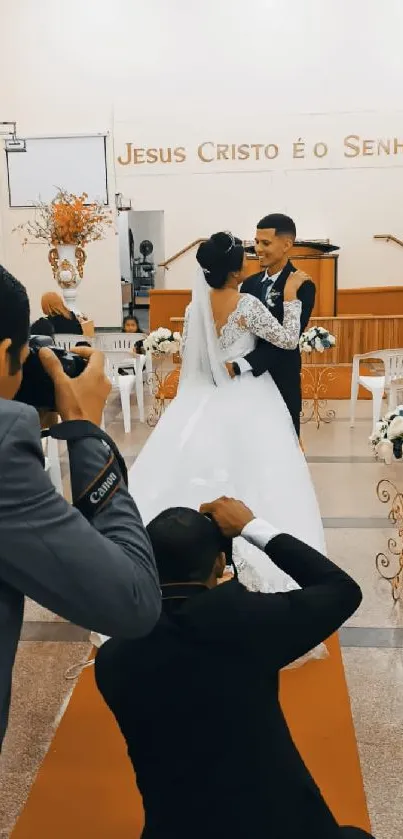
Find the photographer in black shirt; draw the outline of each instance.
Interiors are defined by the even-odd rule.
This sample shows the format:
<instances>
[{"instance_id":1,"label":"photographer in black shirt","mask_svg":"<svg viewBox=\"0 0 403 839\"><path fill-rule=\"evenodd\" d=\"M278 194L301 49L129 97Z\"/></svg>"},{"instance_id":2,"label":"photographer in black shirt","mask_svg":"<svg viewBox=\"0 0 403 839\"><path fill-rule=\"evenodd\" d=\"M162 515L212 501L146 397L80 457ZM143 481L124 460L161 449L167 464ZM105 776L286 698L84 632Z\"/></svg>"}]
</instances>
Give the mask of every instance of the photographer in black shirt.
<instances>
[{"instance_id":1,"label":"photographer in black shirt","mask_svg":"<svg viewBox=\"0 0 403 839\"><path fill-rule=\"evenodd\" d=\"M289 535L277 533L268 523L257 519L241 502L222 498L203 507L201 513L183 507L165 511L148 526L162 585L163 609L159 622L149 637L136 641L111 640L102 647L96 659L97 684L123 732L143 799L145 814L144 839L308 839L350 839L366 836L359 828L339 828L293 742L279 703L279 670L306 653L335 632L361 602L361 590L349 576L321 554ZM285 593L265 594L247 591L236 578L219 586L228 558L228 540L240 535L264 551L278 567L298 582L302 589Z\"/></svg>"}]
</instances>

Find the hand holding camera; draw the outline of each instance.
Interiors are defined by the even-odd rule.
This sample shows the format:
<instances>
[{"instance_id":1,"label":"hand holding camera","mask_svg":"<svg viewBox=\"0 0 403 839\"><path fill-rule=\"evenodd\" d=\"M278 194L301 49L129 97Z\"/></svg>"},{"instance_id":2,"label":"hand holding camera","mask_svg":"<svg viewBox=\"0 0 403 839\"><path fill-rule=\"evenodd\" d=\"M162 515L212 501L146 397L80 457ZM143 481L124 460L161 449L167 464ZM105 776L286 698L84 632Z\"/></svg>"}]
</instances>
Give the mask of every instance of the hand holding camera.
<instances>
[{"instance_id":1,"label":"hand holding camera","mask_svg":"<svg viewBox=\"0 0 403 839\"><path fill-rule=\"evenodd\" d=\"M71 378L66 374L60 361L53 351L49 348L42 348L39 352L39 357L44 370L53 382L55 395L55 407L63 421L80 420L89 420L95 424L100 425L105 404L111 389L111 384L104 371L104 357L102 353L89 347L76 347L73 354L87 362L83 372L75 378Z\"/></svg>"},{"instance_id":2,"label":"hand holding camera","mask_svg":"<svg viewBox=\"0 0 403 839\"><path fill-rule=\"evenodd\" d=\"M202 505L199 512L210 517L216 522L216 523L225 537L230 539L238 537L242 532L246 525L252 521L255 517L251 510L242 502L232 498L222 497L212 502Z\"/></svg>"},{"instance_id":3,"label":"hand holding camera","mask_svg":"<svg viewBox=\"0 0 403 839\"><path fill-rule=\"evenodd\" d=\"M24 365L22 384L14 399L34 407L41 413L58 413L63 421L76 420L88 420L100 426L105 403L111 389L111 384L104 371L104 357L102 353L86 346L76 347L71 353L55 346L49 336L33 336L30 341L30 352Z\"/></svg>"}]
</instances>

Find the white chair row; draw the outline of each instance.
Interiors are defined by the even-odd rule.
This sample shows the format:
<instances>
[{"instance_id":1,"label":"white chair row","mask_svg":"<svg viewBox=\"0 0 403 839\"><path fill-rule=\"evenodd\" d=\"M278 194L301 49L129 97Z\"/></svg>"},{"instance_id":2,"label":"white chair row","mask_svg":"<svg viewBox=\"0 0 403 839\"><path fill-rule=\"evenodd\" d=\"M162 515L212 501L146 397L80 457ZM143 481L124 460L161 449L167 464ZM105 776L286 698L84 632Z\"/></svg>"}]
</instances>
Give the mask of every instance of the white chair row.
<instances>
[{"instance_id":1,"label":"white chair row","mask_svg":"<svg viewBox=\"0 0 403 839\"><path fill-rule=\"evenodd\" d=\"M354 355L353 362L351 388L351 397L350 426L354 427L355 417L355 410L359 386L363 387L372 394L373 408L373 431L382 414L382 401L385 393L388 401L388 410L395 408L399 401L398 397L399 391L403 389L403 349L373 351L369 353ZM370 360L381 361L383 368L383 373L373 376L360 374L360 363Z\"/></svg>"},{"instance_id":2,"label":"white chair row","mask_svg":"<svg viewBox=\"0 0 403 839\"><path fill-rule=\"evenodd\" d=\"M80 341L86 341L104 353L106 362L106 372L112 383L113 388L119 388L124 424L124 429L127 434L131 431L131 420L130 399L131 393L135 391L138 405L140 422L145 422L144 398L144 379L147 383L151 395L153 390L152 379L152 357L150 353L143 355L135 355L135 348L137 343L147 336L137 333L132 334L118 332L114 333L97 333L93 338L68 334L62 335L55 335L55 343L68 351ZM126 375L119 375L119 370L122 366L134 370Z\"/></svg>"},{"instance_id":3,"label":"white chair row","mask_svg":"<svg viewBox=\"0 0 403 839\"><path fill-rule=\"evenodd\" d=\"M135 390L138 404L140 421L145 423L144 396L144 377L147 377L149 389L152 394L152 359L151 354L141 355L134 355L135 345L146 336L139 334L111 333L97 334L92 340L86 336L71 335L55 335L55 344L69 351L79 341L85 341L105 353L106 372L112 382L112 386L119 389L121 401L125 432L129 433L131 429L131 420L130 399L131 393ZM45 468L58 492L63 495L62 478L58 447L58 441L51 437L43 438L42 444L45 458ZM119 375L119 368L126 367L134 369L126 375ZM102 428L106 426L102 418Z\"/></svg>"},{"instance_id":4,"label":"white chair row","mask_svg":"<svg viewBox=\"0 0 403 839\"><path fill-rule=\"evenodd\" d=\"M57 491L63 496L63 490L61 470L58 447L58 441L51 437L42 438L42 444L45 460L45 469L49 474L49 476Z\"/></svg>"}]
</instances>

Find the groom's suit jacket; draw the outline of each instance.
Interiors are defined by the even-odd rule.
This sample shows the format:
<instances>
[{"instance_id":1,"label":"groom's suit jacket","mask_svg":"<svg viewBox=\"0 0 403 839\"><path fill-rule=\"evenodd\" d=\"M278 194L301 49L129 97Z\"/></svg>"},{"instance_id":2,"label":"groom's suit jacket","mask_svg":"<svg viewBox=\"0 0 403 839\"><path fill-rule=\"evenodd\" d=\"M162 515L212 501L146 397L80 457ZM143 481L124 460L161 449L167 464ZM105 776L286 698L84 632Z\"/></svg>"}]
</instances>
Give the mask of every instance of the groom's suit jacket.
<instances>
[{"instance_id":1,"label":"groom's suit jacket","mask_svg":"<svg viewBox=\"0 0 403 839\"><path fill-rule=\"evenodd\" d=\"M255 376L261 376L264 372L269 371L282 395L291 415L298 435L300 430L301 394L301 357L299 347L294 350L287 350L276 347L260 339L255 349L247 358ZM283 324L284 288L289 275L297 270L289 261L274 284L273 290L277 295L274 300L274 305L268 310ZM302 284L297 295L302 302L301 321L301 334L306 328L310 318L315 301L315 284L310 280ZM242 285L241 292L249 293L258 298L267 306L264 296L263 280L264 272L252 276Z\"/></svg>"},{"instance_id":2,"label":"groom's suit jacket","mask_svg":"<svg viewBox=\"0 0 403 839\"><path fill-rule=\"evenodd\" d=\"M95 669L98 686L115 717L125 738L144 803L146 817L143 839L294 839L338 839L341 831L295 746L280 706L278 671L331 635L355 611L361 600L360 588L349 576L321 554L289 535L279 534L270 540L265 550L278 567L298 581L303 590L274 594L250 593L236 579L210 590L199 584L163 586L163 614L149 637L136 641L109 640L98 652ZM262 533L261 545L273 534Z\"/></svg>"}]
</instances>

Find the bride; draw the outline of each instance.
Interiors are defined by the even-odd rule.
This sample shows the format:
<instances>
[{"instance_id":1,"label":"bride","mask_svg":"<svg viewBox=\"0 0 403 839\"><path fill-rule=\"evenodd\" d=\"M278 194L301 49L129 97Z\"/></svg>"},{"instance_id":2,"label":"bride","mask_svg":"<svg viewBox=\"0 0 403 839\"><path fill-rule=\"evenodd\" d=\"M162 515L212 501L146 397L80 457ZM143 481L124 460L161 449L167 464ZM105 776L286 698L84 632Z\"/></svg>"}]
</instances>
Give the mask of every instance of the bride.
<instances>
[{"instance_id":1,"label":"bride","mask_svg":"<svg viewBox=\"0 0 403 839\"><path fill-rule=\"evenodd\" d=\"M259 337L285 349L295 349L299 342L301 305L296 292L306 277L299 272L293 273L287 281L284 294L284 321L282 326L258 299L247 294L239 294L238 287L245 278L245 253L241 242L228 233L217 233L200 245L197 254L198 269L191 303L186 312L183 334L183 360L178 394L157 425L129 473L129 488L146 525L166 507L183 506L199 509L201 504L224 495L242 499L255 513L281 531L290 533L323 553L325 546L320 514L309 471L285 403L269 373L257 378L249 373L231 380L226 368L226 363L249 354ZM240 538L234 542L234 560L240 581L250 589L265 592L285 591L298 588L297 584L256 548ZM317 658L327 656L326 648L322 645L307 656Z\"/></svg>"}]
</instances>

